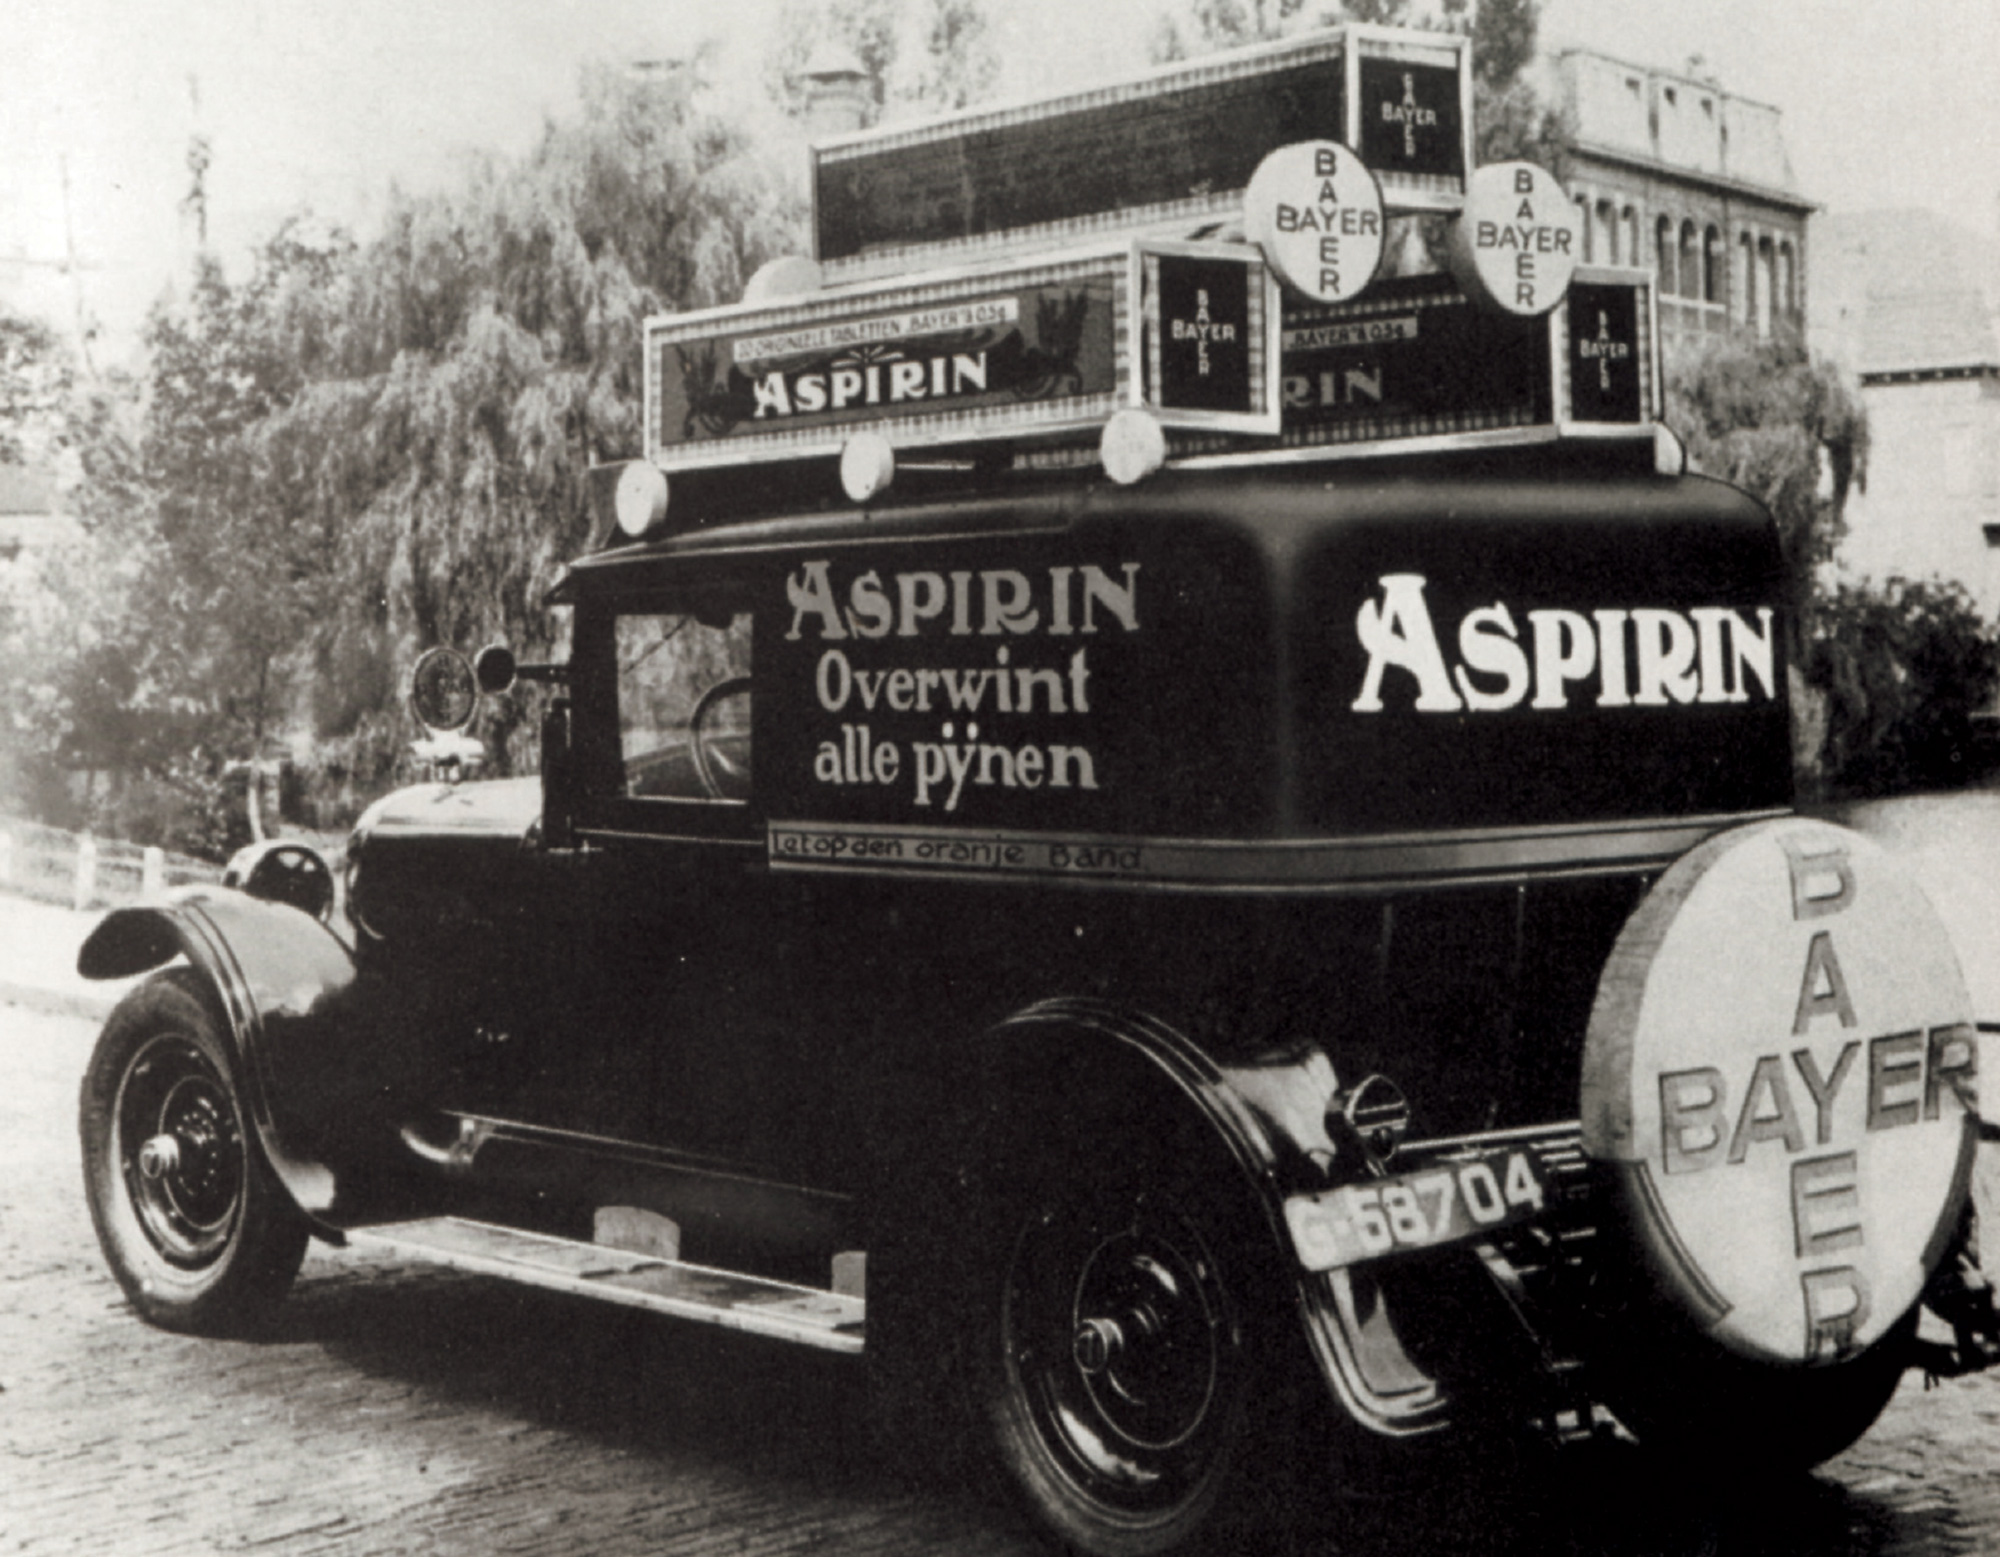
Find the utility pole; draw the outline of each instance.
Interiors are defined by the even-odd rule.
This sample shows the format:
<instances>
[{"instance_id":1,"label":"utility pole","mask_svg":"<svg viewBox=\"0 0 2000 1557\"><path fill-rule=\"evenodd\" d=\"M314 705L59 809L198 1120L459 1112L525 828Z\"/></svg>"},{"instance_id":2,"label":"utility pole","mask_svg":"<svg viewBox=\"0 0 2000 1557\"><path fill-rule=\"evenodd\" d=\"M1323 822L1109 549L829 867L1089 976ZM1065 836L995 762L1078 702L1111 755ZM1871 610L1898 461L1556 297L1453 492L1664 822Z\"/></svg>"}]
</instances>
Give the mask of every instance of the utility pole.
<instances>
[{"instance_id":1,"label":"utility pole","mask_svg":"<svg viewBox=\"0 0 2000 1557\"><path fill-rule=\"evenodd\" d=\"M89 342L93 332L83 279L84 271L100 268L96 262L86 261L79 256L74 229L67 153L59 155L58 164L64 228L62 257L37 257L18 251L0 256L0 269L52 271L69 279L76 341L86 373L94 379L96 375Z\"/></svg>"},{"instance_id":2,"label":"utility pole","mask_svg":"<svg viewBox=\"0 0 2000 1557\"><path fill-rule=\"evenodd\" d=\"M64 265L71 281L76 334L80 355L87 375L94 381L96 374L90 346L91 330L89 326L80 263L75 239L68 160L65 152L59 159L59 165L64 224L65 258Z\"/></svg>"},{"instance_id":3,"label":"utility pole","mask_svg":"<svg viewBox=\"0 0 2000 1557\"><path fill-rule=\"evenodd\" d=\"M185 162L190 176L190 184L180 209L194 219L197 254L206 252L208 244L208 201L205 177L212 161L212 149L208 138L200 129L201 104L198 76L190 73L188 78L193 128L190 135Z\"/></svg>"}]
</instances>

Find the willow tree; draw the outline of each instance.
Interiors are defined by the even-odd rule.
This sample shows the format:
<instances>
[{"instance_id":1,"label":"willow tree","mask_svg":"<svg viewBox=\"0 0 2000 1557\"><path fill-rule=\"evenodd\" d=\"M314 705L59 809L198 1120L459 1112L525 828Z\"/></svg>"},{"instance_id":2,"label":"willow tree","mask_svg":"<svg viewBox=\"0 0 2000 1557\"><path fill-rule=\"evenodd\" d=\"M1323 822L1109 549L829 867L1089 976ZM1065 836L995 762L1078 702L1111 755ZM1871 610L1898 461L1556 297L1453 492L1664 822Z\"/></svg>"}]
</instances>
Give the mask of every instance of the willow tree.
<instances>
[{"instance_id":1,"label":"willow tree","mask_svg":"<svg viewBox=\"0 0 2000 1557\"><path fill-rule=\"evenodd\" d=\"M526 157L475 161L452 187L419 194L394 190L380 235L365 243L292 223L259 253L248 279L233 285L208 266L187 301L155 319L146 469L155 491L183 643L207 695L231 711L237 744L310 725L322 757L370 790L384 780L410 733L396 689L421 647L507 637L530 656L551 648L541 601L562 563L588 541L585 472L592 463L640 451L641 325L647 314L732 300L763 258L796 247L797 195L737 127L704 106L699 61L658 79L598 68L585 75L579 116L550 124ZM502 767L523 758L532 720L503 702L484 731Z\"/></svg>"},{"instance_id":2,"label":"willow tree","mask_svg":"<svg viewBox=\"0 0 2000 1557\"><path fill-rule=\"evenodd\" d=\"M966 108L991 94L1000 76L1000 60L985 0L783 0L764 60L765 87L775 102L797 117L806 110L809 88L806 73L829 47L845 49L868 82L869 95L861 116L864 127L886 118L905 118Z\"/></svg>"},{"instance_id":3,"label":"willow tree","mask_svg":"<svg viewBox=\"0 0 2000 1557\"><path fill-rule=\"evenodd\" d=\"M1667 419L1682 438L1697 469L1728 480L1757 496L1774 513L1785 562L1785 581L1793 663L1802 663L1814 628L1820 580L1845 532L1845 508L1849 492L1864 476L1868 445L1866 410L1832 364L1812 354L1794 333L1763 339L1738 332L1669 360Z\"/></svg>"}]
</instances>

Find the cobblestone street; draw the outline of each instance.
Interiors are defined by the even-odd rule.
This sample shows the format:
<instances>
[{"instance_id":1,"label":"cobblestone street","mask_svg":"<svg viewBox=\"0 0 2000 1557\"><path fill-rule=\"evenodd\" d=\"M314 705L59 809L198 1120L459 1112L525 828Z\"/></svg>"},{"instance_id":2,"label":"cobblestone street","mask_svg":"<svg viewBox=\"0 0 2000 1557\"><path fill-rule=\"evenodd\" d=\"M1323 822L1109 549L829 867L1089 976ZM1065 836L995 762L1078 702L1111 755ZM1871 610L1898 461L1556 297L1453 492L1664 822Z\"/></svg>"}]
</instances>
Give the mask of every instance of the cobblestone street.
<instances>
[{"instance_id":1,"label":"cobblestone street","mask_svg":"<svg viewBox=\"0 0 2000 1557\"><path fill-rule=\"evenodd\" d=\"M945 1489L909 1487L867 1451L859 1371L848 1363L474 1279L315 1248L275 1333L255 1343L202 1341L149 1329L127 1310L96 1250L81 1193L73 1128L73 1092L95 1031L90 1021L0 1006L0 1431L0 1551L12 1553L443 1553L878 1552L1027 1553L1037 1549L1006 1511ZM1816 1477L1759 1489L1754 1508L1719 1508L1701 1488L1649 1480L1631 1450L1593 1449L1494 1494L1438 1484L1389 1497L1322 1500L1280 1543L1299 1553L1800 1554L1970 1554L2000 1549L2000 1375L1923 1388L1910 1377L1875 1432Z\"/></svg>"}]
</instances>

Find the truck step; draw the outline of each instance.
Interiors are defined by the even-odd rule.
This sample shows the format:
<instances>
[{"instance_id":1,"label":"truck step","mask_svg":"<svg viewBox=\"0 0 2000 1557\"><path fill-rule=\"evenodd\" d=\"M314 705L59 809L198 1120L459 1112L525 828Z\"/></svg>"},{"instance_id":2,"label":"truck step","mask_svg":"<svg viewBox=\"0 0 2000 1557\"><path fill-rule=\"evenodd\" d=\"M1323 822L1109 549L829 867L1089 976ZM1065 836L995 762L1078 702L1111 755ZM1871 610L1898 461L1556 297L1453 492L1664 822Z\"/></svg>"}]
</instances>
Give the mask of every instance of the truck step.
<instances>
[{"instance_id":1,"label":"truck step","mask_svg":"<svg viewBox=\"0 0 2000 1557\"><path fill-rule=\"evenodd\" d=\"M831 1351L858 1355L863 1349L865 1306L862 1298L620 1249L453 1217L440 1217L354 1229L346 1235L351 1246L376 1248L472 1272L607 1301Z\"/></svg>"}]
</instances>

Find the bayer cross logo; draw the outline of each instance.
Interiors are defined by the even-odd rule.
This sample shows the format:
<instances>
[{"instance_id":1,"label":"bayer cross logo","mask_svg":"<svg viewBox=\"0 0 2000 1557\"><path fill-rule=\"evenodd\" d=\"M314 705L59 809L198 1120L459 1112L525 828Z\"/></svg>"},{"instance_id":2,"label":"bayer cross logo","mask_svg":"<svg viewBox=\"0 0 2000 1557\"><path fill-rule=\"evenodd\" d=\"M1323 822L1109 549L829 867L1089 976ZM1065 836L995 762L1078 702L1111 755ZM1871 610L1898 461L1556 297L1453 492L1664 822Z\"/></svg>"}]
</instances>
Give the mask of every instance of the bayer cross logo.
<instances>
[{"instance_id":1,"label":"bayer cross logo","mask_svg":"<svg viewBox=\"0 0 2000 1557\"><path fill-rule=\"evenodd\" d=\"M1579 353L1584 360L1597 362L1599 389L1609 392L1612 388L1611 363L1630 360L1633 348L1630 341L1614 337L1609 314L1600 308L1597 314L1597 328L1594 337L1587 337L1579 342Z\"/></svg>"},{"instance_id":2,"label":"bayer cross logo","mask_svg":"<svg viewBox=\"0 0 2000 1557\"><path fill-rule=\"evenodd\" d=\"M1257 392L1250 369L1251 345L1259 326L1253 322L1251 277L1242 266L1190 255L1161 256L1156 276L1157 338L1152 367L1158 404L1202 412L1237 412L1251 407Z\"/></svg>"},{"instance_id":3,"label":"bayer cross logo","mask_svg":"<svg viewBox=\"0 0 2000 1557\"><path fill-rule=\"evenodd\" d=\"M1405 71L1401 73L1402 95L1398 103L1385 100L1381 103L1381 114L1384 124L1399 124L1402 132L1403 154L1407 159L1415 159L1418 153L1418 128L1435 129L1439 123L1436 108L1422 105L1418 99L1414 72Z\"/></svg>"},{"instance_id":4,"label":"bayer cross logo","mask_svg":"<svg viewBox=\"0 0 2000 1557\"><path fill-rule=\"evenodd\" d=\"M1238 339L1237 325L1232 322L1218 322L1211 317L1208 288L1198 288L1196 292L1194 317L1190 319L1175 317L1170 324L1171 336L1174 341L1192 343L1195 359L1195 370L1198 377L1207 378L1212 372L1211 347L1236 343Z\"/></svg>"}]
</instances>

